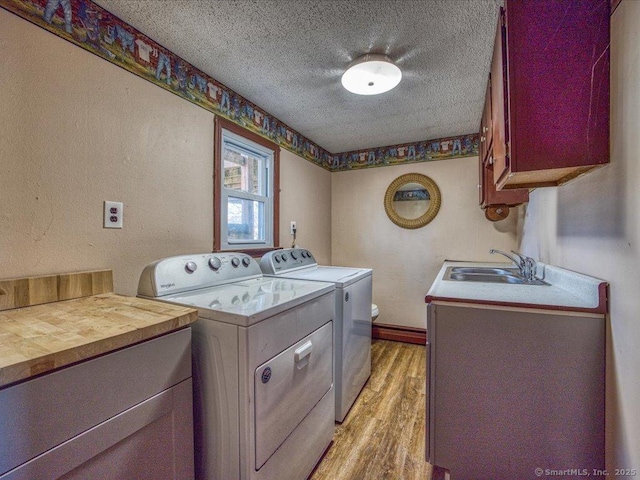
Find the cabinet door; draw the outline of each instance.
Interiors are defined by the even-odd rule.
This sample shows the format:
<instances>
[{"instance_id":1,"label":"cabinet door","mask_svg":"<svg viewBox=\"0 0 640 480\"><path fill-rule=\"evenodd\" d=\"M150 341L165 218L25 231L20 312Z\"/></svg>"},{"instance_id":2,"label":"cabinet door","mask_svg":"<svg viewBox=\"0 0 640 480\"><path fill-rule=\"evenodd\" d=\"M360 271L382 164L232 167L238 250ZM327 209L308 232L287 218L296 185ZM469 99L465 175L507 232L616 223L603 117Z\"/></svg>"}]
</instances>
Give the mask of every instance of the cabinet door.
<instances>
[{"instance_id":1,"label":"cabinet door","mask_svg":"<svg viewBox=\"0 0 640 480\"><path fill-rule=\"evenodd\" d=\"M490 77L486 88L484 108L483 113L480 130L480 161L485 162L489 153L491 152L492 146L493 131L492 130L492 116L491 93L491 77Z\"/></svg>"},{"instance_id":2,"label":"cabinet door","mask_svg":"<svg viewBox=\"0 0 640 480\"><path fill-rule=\"evenodd\" d=\"M484 164L481 163L480 181L483 197L481 200L481 207L484 208L491 206L505 205L506 206L514 206L519 205L528 201L529 193L528 189L509 189L498 191L494 182L494 170L496 166L490 155Z\"/></svg>"},{"instance_id":3,"label":"cabinet door","mask_svg":"<svg viewBox=\"0 0 640 480\"><path fill-rule=\"evenodd\" d=\"M485 188L484 183L485 185L484 174L484 165L481 154L478 161L479 167L478 187L479 199L480 208L484 208L485 200L484 202L485 196ZM480 150L480 154L482 153Z\"/></svg>"},{"instance_id":4,"label":"cabinet door","mask_svg":"<svg viewBox=\"0 0 640 480\"><path fill-rule=\"evenodd\" d=\"M491 89L492 142L492 153L494 168L494 179L493 183L498 183L501 177L506 174L509 167L509 161L507 149L509 129L508 128L508 97L506 77L505 50L505 37L506 33L504 23L504 10L501 8L499 19L497 27L491 69L490 83Z\"/></svg>"},{"instance_id":5,"label":"cabinet door","mask_svg":"<svg viewBox=\"0 0 640 480\"><path fill-rule=\"evenodd\" d=\"M495 178L499 189L530 188L560 185L598 166L609 162L609 31L610 15L609 0L575 0L569 1L545 0L505 0L502 33L496 39L492 75L497 70L501 59L504 83L505 119L505 158L498 150L503 143L494 138L494 152L496 160ZM492 88L500 78L494 78ZM501 112L493 112L494 118ZM494 125L494 135L498 128ZM494 107L497 101L494 94Z\"/></svg>"},{"instance_id":6,"label":"cabinet door","mask_svg":"<svg viewBox=\"0 0 640 480\"><path fill-rule=\"evenodd\" d=\"M428 334L431 345L430 420L431 459L433 464L450 470L452 479L531 479L536 468L553 468L557 465L573 465L590 470L604 468L604 402L605 322L603 316L537 310L475 307L433 304L428 307Z\"/></svg>"},{"instance_id":7,"label":"cabinet door","mask_svg":"<svg viewBox=\"0 0 640 480\"><path fill-rule=\"evenodd\" d=\"M127 410L0 476L1 480L75 480L94 479L117 480L154 480L158 479L177 480L194 479L193 460L192 383L190 378Z\"/></svg>"},{"instance_id":8,"label":"cabinet door","mask_svg":"<svg viewBox=\"0 0 640 480\"><path fill-rule=\"evenodd\" d=\"M485 201L484 172L484 163L491 154L492 127L491 126L491 100L490 79L488 80L486 91L484 108L480 126L479 165L479 182L478 186L479 192L479 204L484 207Z\"/></svg>"}]
</instances>

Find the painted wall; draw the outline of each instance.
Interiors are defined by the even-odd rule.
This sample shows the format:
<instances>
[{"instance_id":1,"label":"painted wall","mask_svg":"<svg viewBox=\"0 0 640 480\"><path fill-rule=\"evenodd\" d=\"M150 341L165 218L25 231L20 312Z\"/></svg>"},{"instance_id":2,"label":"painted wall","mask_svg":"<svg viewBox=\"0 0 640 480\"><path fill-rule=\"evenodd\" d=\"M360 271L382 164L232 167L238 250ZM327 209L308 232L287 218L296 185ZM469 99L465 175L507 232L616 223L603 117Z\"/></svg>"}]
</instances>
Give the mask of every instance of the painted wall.
<instances>
[{"instance_id":1,"label":"painted wall","mask_svg":"<svg viewBox=\"0 0 640 480\"><path fill-rule=\"evenodd\" d=\"M489 253L490 248L509 250L516 247L516 211L501 223L494 224L485 219L478 205L477 182L477 157L384 168L367 169L355 172L332 173L332 260L335 265L373 267L373 300L380 308L379 323L425 328L426 320L426 309L424 298L445 259L502 261ZM425 174L433 179L441 190L442 200L441 208L435 219L425 227L414 230L403 229L390 222L384 210L384 195L389 184L400 175L413 172Z\"/></svg>"},{"instance_id":2,"label":"painted wall","mask_svg":"<svg viewBox=\"0 0 640 480\"><path fill-rule=\"evenodd\" d=\"M640 161L638 151L638 133L640 125L640 1L623 0L611 17L611 164L561 187L549 189L539 189L533 192L525 216L521 241L523 252L544 261L608 280L611 286L610 321L608 336L607 398L607 467L612 475L616 468L640 468L640 365L640 297L637 292L640 281Z\"/></svg>"},{"instance_id":3,"label":"painted wall","mask_svg":"<svg viewBox=\"0 0 640 480\"><path fill-rule=\"evenodd\" d=\"M0 236L0 278L102 268L113 268L116 292L135 295L139 275L144 265L159 258L190 252L211 252L213 232L213 115L5 11L0 8L0 50L2 54L0 73ZM316 205L319 198L330 198L330 173L285 151L281 171L282 202L288 204L294 196L298 203L282 208L282 219L307 220L302 233L313 239L309 241L328 261L330 254L329 203ZM110 230L102 228L104 199L124 202L124 230ZM292 193L301 185L313 185L310 195ZM286 246L290 236L280 234Z\"/></svg>"},{"instance_id":4,"label":"painted wall","mask_svg":"<svg viewBox=\"0 0 640 480\"><path fill-rule=\"evenodd\" d=\"M297 227L297 238L296 245L310 250L320 264L329 264L331 260L331 187L333 174L300 158L287 150L282 149L280 154L281 170L280 178L281 182L280 201L280 244L284 247L291 247L293 237L290 233L290 221L296 221Z\"/></svg>"}]
</instances>

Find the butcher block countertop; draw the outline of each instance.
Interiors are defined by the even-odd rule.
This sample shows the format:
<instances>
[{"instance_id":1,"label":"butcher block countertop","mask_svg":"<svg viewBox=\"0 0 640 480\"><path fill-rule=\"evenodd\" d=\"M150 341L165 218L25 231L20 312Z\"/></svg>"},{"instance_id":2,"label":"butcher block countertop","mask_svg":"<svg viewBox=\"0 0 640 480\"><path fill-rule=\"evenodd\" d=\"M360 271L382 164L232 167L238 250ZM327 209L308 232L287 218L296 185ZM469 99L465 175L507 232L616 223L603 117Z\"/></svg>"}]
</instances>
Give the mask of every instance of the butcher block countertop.
<instances>
[{"instance_id":1,"label":"butcher block countertop","mask_svg":"<svg viewBox=\"0 0 640 480\"><path fill-rule=\"evenodd\" d=\"M0 281L0 388L46 372L144 341L186 326L197 320L197 311L193 309L134 297L130 297L112 293L112 271L105 270Z\"/></svg>"}]
</instances>

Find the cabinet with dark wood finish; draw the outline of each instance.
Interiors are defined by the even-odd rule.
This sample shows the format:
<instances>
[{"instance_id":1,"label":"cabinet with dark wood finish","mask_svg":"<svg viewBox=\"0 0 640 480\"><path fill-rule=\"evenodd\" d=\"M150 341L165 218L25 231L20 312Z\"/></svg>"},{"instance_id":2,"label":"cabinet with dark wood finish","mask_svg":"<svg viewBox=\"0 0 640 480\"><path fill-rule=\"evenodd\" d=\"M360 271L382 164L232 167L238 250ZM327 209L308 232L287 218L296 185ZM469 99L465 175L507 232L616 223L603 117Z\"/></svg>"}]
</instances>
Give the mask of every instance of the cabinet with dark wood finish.
<instances>
[{"instance_id":1,"label":"cabinet with dark wood finish","mask_svg":"<svg viewBox=\"0 0 640 480\"><path fill-rule=\"evenodd\" d=\"M479 168L479 202L487 217L492 220L504 218L508 215L509 207L516 206L528 201L528 189L504 190L498 191L494 183L494 168L493 135L492 106L492 87L490 78L487 85L484 109L480 127Z\"/></svg>"},{"instance_id":2,"label":"cabinet with dark wood finish","mask_svg":"<svg viewBox=\"0 0 640 480\"><path fill-rule=\"evenodd\" d=\"M498 189L530 188L560 185L594 168L609 163L609 0L575 0L568 2L553 0L506 0L498 22L491 72L492 142L494 181Z\"/></svg>"}]
</instances>

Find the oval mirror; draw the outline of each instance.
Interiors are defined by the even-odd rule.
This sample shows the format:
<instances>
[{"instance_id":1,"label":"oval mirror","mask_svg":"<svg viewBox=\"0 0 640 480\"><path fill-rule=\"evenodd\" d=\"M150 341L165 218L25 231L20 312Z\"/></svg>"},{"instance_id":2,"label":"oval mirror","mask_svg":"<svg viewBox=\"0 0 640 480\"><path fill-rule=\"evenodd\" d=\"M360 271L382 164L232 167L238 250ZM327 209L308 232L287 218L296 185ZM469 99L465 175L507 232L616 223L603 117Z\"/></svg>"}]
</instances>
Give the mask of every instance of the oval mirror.
<instances>
[{"instance_id":1,"label":"oval mirror","mask_svg":"<svg viewBox=\"0 0 640 480\"><path fill-rule=\"evenodd\" d=\"M441 203L440 190L432 179L422 174L410 173L396 178L389 186L386 192L384 202L386 212L391 221L402 228L413 229L424 226L433 220L437 214Z\"/></svg>"}]
</instances>

